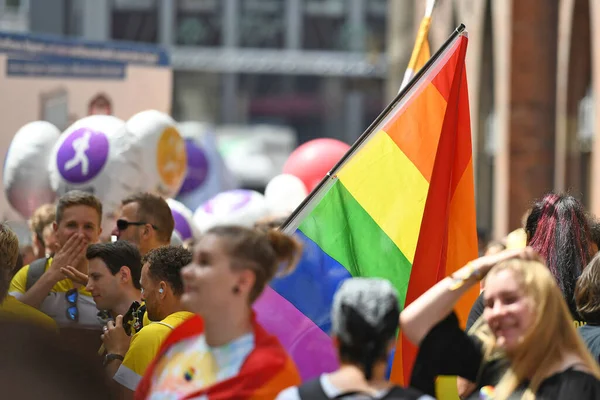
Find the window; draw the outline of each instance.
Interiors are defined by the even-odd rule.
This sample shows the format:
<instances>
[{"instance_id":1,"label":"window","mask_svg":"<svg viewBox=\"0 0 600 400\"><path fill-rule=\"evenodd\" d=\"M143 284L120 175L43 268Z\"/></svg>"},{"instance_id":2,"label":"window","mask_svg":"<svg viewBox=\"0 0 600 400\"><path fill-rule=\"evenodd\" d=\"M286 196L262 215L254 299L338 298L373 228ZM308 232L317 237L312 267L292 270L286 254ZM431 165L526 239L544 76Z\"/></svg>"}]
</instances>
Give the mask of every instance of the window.
<instances>
[{"instance_id":1,"label":"window","mask_svg":"<svg viewBox=\"0 0 600 400\"><path fill-rule=\"evenodd\" d=\"M245 0L240 3L240 32L239 43L241 47L262 48L282 48L284 43L285 29L284 25L285 17L285 2L280 0Z\"/></svg>"},{"instance_id":2,"label":"window","mask_svg":"<svg viewBox=\"0 0 600 400\"><path fill-rule=\"evenodd\" d=\"M305 0L303 14L303 48L313 50L345 50L349 42L345 39L349 34L349 27L346 23L348 13L351 2L344 0Z\"/></svg>"},{"instance_id":3,"label":"window","mask_svg":"<svg viewBox=\"0 0 600 400\"><path fill-rule=\"evenodd\" d=\"M367 52L378 53L385 52L387 39L387 0L368 0L366 3L367 12L366 19L367 29L366 48Z\"/></svg>"},{"instance_id":4,"label":"window","mask_svg":"<svg viewBox=\"0 0 600 400\"><path fill-rule=\"evenodd\" d=\"M158 39L158 3L154 0L113 0L112 17L111 38L117 40L151 43L157 43Z\"/></svg>"},{"instance_id":5,"label":"window","mask_svg":"<svg viewBox=\"0 0 600 400\"><path fill-rule=\"evenodd\" d=\"M21 5L21 0L5 0L5 4L7 8L19 8Z\"/></svg>"},{"instance_id":6,"label":"window","mask_svg":"<svg viewBox=\"0 0 600 400\"><path fill-rule=\"evenodd\" d=\"M201 46L214 47L222 45L222 38L223 4L223 0L178 0L177 3L175 29L176 44L186 46Z\"/></svg>"}]
</instances>

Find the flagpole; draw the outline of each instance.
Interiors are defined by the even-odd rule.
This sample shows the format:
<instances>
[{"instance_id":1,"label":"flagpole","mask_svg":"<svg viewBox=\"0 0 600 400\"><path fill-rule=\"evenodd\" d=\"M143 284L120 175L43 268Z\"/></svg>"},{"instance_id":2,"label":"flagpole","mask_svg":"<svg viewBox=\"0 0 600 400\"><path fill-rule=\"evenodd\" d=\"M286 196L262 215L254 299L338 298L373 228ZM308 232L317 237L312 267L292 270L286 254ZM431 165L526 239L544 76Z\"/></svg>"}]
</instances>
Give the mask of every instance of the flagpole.
<instances>
[{"instance_id":1,"label":"flagpole","mask_svg":"<svg viewBox=\"0 0 600 400\"><path fill-rule=\"evenodd\" d=\"M420 54L423 50L423 46L427 40L427 36L430 28L432 15L436 4L436 0L428 0L426 7L424 16L421 22L411 57L403 78L403 80L400 86L399 91L407 84L415 73Z\"/></svg>"},{"instance_id":2,"label":"flagpole","mask_svg":"<svg viewBox=\"0 0 600 400\"><path fill-rule=\"evenodd\" d=\"M331 177L335 175L343 164L350 158L355 151L374 131L377 127L409 92L418 81L431 66L451 44L457 37L465 31L465 25L461 23L452 33L448 39L444 42L440 48L412 78L400 91L396 97L392 101L379 115L361 135L344 155L324 177L319 183L281 225L278 230L285 230L296 218L300 213L312 200L320 190L324 187Z\"/></svg>"}]
</instances>

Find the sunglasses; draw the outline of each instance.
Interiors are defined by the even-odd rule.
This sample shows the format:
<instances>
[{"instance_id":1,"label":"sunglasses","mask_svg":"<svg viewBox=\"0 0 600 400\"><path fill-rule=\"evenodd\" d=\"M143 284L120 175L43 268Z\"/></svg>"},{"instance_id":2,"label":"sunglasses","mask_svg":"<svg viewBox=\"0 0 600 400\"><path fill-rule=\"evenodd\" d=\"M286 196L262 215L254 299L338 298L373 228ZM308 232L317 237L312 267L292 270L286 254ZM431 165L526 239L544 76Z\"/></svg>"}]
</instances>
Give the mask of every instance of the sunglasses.
<instances>
[{"instance_id":1,"label":"sunglasses","mask_svg":"<svg viewBox=\"0 0 600 400\"><path fill-rule=\"evenodd\" d=\"M77 289L71 289L65 293L65 297L68 304L66 311L67 318L72 321L78 322L79 314L77 306L78 293Z\"/></svg>"},{"instance_id":2,"label":"sunglasses","mask_svg":"<svg viewBox=\"0 0 600 400\"><path fill-rule=\"evenodd\" d=\"M143 226L149 223L141 221L138 221L134 222L121 219L118 219L116 222L117 228L119 231L123 231L127 229L130 225L137 226ZM158 230L158 229L155 225L151 224L150 225L153 229Z\"/></svg>"}]
</instances>

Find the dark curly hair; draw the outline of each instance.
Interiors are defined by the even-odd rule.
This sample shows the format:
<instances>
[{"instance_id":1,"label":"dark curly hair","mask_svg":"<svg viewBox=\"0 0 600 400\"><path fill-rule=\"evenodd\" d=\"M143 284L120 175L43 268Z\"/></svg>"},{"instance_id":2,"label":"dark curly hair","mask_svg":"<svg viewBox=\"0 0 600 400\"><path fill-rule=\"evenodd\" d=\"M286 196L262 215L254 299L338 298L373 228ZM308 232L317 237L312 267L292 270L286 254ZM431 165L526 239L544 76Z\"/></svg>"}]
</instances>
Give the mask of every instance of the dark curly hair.
<instances>
[{"instance_id":1,"label":"dark curly hair","mask_svg":"<svg viewBox=\"0 0 600 400\"><path fill-rule=\"evenodd\" d=\"M147 253L142 260L143 265L148 264L148 272L153 279L167 282L171 287L175 295L181 295L183 292L183 284L180 273L182 268L191 263L192 259L192 253L188 250L180 246L171 246L169 245L156 248Z\"/></svg>"}]
</instances>

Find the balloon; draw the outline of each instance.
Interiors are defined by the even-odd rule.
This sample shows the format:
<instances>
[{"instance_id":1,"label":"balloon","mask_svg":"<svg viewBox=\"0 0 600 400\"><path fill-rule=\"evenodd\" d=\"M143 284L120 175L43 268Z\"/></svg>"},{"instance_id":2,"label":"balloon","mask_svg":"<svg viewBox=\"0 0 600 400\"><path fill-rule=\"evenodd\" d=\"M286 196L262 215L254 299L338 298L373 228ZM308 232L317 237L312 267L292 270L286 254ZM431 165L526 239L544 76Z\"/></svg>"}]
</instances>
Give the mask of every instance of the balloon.
<instances>
[{"instance_id":1,"label":"balloon","mask_svg":"<svg viewBox=\"0 0 600 400\"><path fill-rule=\"evenodd\" d=\"M105 233L110 232L114 225L114 213L120 208L121 200L130 194L141 190L142 174L140 161L141 159L140 148L136 146L135 139L124 129L125 123L116 117L104 115L92 115L77 121L66 130L55 145L52 151L48 168L52 187L60 197L70 190L78 189L89 192L97 196L103 202L103 229Z\"/></svg>"},{"instance_id":2,"label":"balloon","mask_svg":"<svg viewBox=\"0 0 600 400\"><path fill-rule=\"evenodd\" d=\"M175 223L175 227L174 231L177 232L182 240L187 240L191 238L197 239L199 236L199 231L195 224L192 211L188 209L185 205L173 199L166 199L167 202L171 210Z\"/></svg>"},{"instance_id":3,"label":"balloon","mask_svg":"<svg viewBox=\"0 0 600 400\"><path fill-rule=\"evenodd\" d=\"M143 179L146 190L160 195L164 197L172 197L176 195L183 183L187 167L187 161L184 141L177 129L175 121L168 115L155 110L150 110L137 113L126 122L126 130L137 138L139 145L143 149L142 158L142 169L144 173Z\"/></svg>"},{"instance_id":4,"label":"balloon","mask_svg":"<svg viewBox=\"0 0 600 400\"><path fill-rule=\"evenodd\" d=\"M237 188L237 182L227 167L217 148L216 138L211 125L199 122L188 121L177 125L179 131L185 140L187 156L187 175L176 199L191 209L195 209L201 204L220 193Z\"/></svg>"},{"instance_id":5,"label":"balloon","mask_svg":"<svg viewBox=\"0 0 600 400\"><path fill-rule=\"evenodd\" d=\"M44 204L54 202L56 195L51 185L47 167L52 149L60 136L61 131L51 123L43 121L36 121L25 125L17 131L10 145L6 156L3 175L3 180L7 199L13 208L24 218L29 218L38 207Z\"/></svg>"},{"instance_id":6,"label":"balloon","mask_svg":"<svg viewBox=\"0 0 600 400\"><path fill-rule=\"evenodd\" d=\"M296 134L290 127L271 125L254 125L250 126L226 125L218 127L218 143L220 151L229 169L240 183L245 187L250 187L254 188L265 187L270 180L282 171L283 166L297 145Z\"/></svg>"},{"instance_id":7,"label":"balloon","mask_svg":"<svg viewBox=\"0 0 600 400\"><path fill-rule=\"evenodd\" d=\"M325 176L350 148L347 144L338 140L327 138L322 138L307 142L297 148L290 156L284 166L283 172L298 177L305 185L308 191L312 191Z\"/></svg>"},{"instance_id":8,"label":"balloon","mask_svg":"<svg viewBox=\"0 0 600 400\"><path fill-rule=\"evenodd\" d=\"M201 232L205 232L214 226L223 225L240 225L249 227L253 226L255 222L266 215L268 211L265 199L263 195L255 191L239 189L221 193L200 206L194 213L194 220Z\"/></svg>"},{"instance_id":9,"label":"balloon","mask_svg":"<svg viewBox=\"0 0 600 400\"><path fill-rule=\"evenodd\" d=\"M308 194L305 185L300 179L293 175L287 174L282 174L273 178L267 185L265 191L265 199L270 212L274 215L284 215L289 214L296 209Z\"/></svg>"},{"instance_id":10,"label":"balloon","mask_svg":"<svg viewBox=\"0 0 600 400\"><path fill-rule=\"evenodd\" d=\"M183 244L183 240L182 238L177 231L174 230L172 233L170 244L172 246L182 246Z\"/></svg>"}]
</instances>

